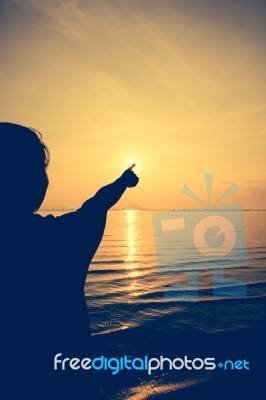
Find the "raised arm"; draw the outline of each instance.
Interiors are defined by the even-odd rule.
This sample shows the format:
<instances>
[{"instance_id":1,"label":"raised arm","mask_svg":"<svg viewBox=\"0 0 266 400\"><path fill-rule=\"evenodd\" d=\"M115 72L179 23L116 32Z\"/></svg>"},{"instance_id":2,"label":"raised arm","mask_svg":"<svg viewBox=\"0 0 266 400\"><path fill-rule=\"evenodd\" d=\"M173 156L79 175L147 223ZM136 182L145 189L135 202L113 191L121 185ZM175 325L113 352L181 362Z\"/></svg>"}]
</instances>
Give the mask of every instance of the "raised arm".
<instances>
[{"instance_id":1,"label":"raised arm","mask_svg":"<svg viewBox=\"0 0 266 400\"><path fill-rule=\"evenodd\" d=\"M132 171L136 164L131 165L119 178L112 183L101 188L95 195L95 196L88 200L84 203L83 207L86 207L86 203L93 202L100 208L107 210L114 206L128 187L135 187L138 183L139 179L133 171Z\"/></svg>"},{"instance_id":2,"label":"raised arm","mask_svg":"<svg viewBox=\"0 0 266 400\"><path fill-rule=\"evenodd\" d=\"M77 211L68 213L55 217L51 215L44 217L39 216L46 224L54 224L55 220L57 225L53 225L53 229L57 232L58 236L65 239L61 242L64 243L64 251L69 259L73 258L73 264L84 264L84 268L81 273L85 273L88 265L93 257L98 247L103 235L105 227L107 211L117 202L128 187L133 187L137 185L139 179L132 170L135 166L134 164L124 172L117 180L110 184L101 188L94 196L86 201Z\"/></svg>"}]
</instances>

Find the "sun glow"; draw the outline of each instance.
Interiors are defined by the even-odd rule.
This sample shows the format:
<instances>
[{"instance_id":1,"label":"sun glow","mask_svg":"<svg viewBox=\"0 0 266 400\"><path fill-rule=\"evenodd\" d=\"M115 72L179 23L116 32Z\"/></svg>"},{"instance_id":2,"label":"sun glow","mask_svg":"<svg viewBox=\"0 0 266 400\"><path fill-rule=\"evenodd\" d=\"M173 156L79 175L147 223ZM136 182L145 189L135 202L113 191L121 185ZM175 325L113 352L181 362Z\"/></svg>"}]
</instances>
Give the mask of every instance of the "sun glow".
<instances>
[{"instance_id":1,"label":"sun glow","mask_svg":"<svg viewBox=\"0 0 266 400\"><path fill-rule=\"evenodd\" d=\"M139 172L141 169L141 163L138 157L136 156L129 156L122 162L121 167L122 168L120 169L125 170L130 167L134 164L136 165L133 167L133 171L135 172Z\"/></svg>"},{"instance_id":2,"label":"sun glow","mask_svg":"<svg viewBox=\"0 0 266 400\"><path fill-rule=\"evenodd\" d=\"M129 269L135 268L135 253L136 255L135 240L136 235L135 226L135 211L133 210L128 210L126 211L126 215L128 226L127 234L128 254L125 260L130 264L126 267Z\"/></svg>"},{"instance_id":3,"label":"sun glow","mask_svg":"<svg viewBox=\"0 0 266 400\"><path fill-rule=\"evenodd\" d=\"M3 1L5 12L0 12L3 53L8 49L8 56L1 60L0 82L2 95L0 104L2 120L11 121L34 127L40 131L51 152L49 171L50 183L43 208L77 208L102 185L111 182L135 162L134 172L140 177L140 184L121 199L119 207L135 204L147 209L185 208L196 205L194 200L179 194L185 183L202 199L205 194L200 179L205 172L214 172L217 178L214 197L218 198L232 182L237 182L240 190L234 194L233 202L243 204L244 208L265 207L265 150L266 142L265 120L266 56L264 43L265 25L261 8L264 2L243 0L246 5L239 10L239 2L224 1L210 7L209 1L118 1L123 7L111 7L108 1L36 1L28 0L23 2Z\"/></svg>"},{"instance_id":4,"label":"sun glow","mask_svg":"<svg viewBox=\"0 0 266 400\"><path fill-rule=\"evenodd\" d=\"M130 282L128 289L130 296L137 297L139 294L139 283L137 279L142 274L139 268L139 264L137 260L136 253L136 230L135 226L136 222L136 216L137 210L126 210L126 217L128 225L127 232L127 242L128 254L126 258L127 265L126 268L129 272ZM128 301L131 302L131 300Z\"/></svg>"}]
</instances>

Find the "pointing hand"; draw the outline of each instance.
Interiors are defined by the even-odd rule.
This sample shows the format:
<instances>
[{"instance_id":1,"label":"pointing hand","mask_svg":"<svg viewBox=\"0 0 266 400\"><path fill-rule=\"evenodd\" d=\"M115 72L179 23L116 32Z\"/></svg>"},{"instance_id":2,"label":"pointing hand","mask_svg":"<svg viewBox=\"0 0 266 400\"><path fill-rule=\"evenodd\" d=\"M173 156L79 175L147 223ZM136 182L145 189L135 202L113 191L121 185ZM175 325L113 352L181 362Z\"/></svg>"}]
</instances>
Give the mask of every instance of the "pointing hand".
<instances>
[{"instance_id":1,"label":"pointing hand","mask_svg":"<svg viewBox=\"0 0 266 400\"><path fill-rule=\"evenodd\" d=\"M136 164L132 164L127 170L126 169L122 175L122 177L125 181L126 186L129 187L134 187L138 184L139 180L139 179L135 173L133 172L133 168L134 168Z\"/></svg>"}]
</instances>

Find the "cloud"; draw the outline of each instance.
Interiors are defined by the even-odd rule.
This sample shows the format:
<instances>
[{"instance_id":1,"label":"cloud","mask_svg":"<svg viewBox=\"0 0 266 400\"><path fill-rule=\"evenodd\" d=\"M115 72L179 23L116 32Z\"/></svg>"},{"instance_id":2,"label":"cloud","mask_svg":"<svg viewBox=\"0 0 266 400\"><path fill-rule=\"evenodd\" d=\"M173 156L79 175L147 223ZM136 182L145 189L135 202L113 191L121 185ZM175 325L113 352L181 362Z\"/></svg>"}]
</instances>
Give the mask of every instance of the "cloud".
<instances>
[{"instance_id":1,"label":"cloud","mask_svg":"<svg viewBox=\"0 0 266 400\"><path fill-rule=\"evenodd\" d=\"M229 0L213 2L205 0L194 1L168 0L96 0L8 0L0 13L0 26L2 55L0 77L2 93L1 112L5 120L14 119L50 132L48 139L61 157L61 164L66 166L74 147L79 160L75 161L76 175L81 174L80 168L82 156L87 166L87 148L92 148L94 165L101 159L107 159L102 164L114 165L132 146L134 155L142 152L140 159L145 160L146 168L156 159L156 164L149 168L157 169L159 164L166 171L175 171L187 181L198 171L215 171L223 182L242 179L263 179L265 160L263 143L265 139L265 56L263 36L266 29L257 23L259 16L255 6L251 13L241 5L229 7ZM161 176L161 181L165 181L165 172Z\"/></svg>"},{"instance_id":2,"label":"cloud","mask_svg":"<svg viewBox=\"0 0 266 400\"><path fill-rule=\"evenodd\" d=\"M38 28L46 31L56 32L66 36L70 39L75 41L80 39L82 36L82 26L84 23L86 17L86 13L81 8L78 0L27 0L20 2L16 0L9 2L15 7L17 12L21 11L23 13L35 14L35 16L38 20L37 24Z\"/></svg>"}]
</instances>

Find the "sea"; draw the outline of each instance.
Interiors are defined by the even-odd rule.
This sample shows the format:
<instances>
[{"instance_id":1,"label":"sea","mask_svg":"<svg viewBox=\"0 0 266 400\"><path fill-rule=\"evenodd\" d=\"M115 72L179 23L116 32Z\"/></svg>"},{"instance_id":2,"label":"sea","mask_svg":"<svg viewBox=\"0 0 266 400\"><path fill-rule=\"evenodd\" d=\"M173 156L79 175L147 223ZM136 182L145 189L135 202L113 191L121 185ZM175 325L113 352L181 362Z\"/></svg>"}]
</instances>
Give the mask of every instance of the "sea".
<instances>
[{"instance_id":1,"label":"sea","mask_svg":"<svg viewBox=\"0 0 266 400\"><path fill-rule=\"evenodd\" d=\"M225 398L248 398L266 398L253 396L256 391L266 394L265 385L266 369L265 365L266 301L266 210L242 210L237 207L214 209L167 211L127 210L109 210L104 237L99 248L90 265L84 289L91 329L97 354L117 358L126 356L130 358L152 357L185 358L214 358L217 366L215 371L182 369L178 370L167 368L154 370L150 376L145 370L132 371L124 370L114 375L107 370L102 382L102 395L104 400L119 400ZM242 368L236 368L233 363L238 360L242 362ZM226 360L233 361L225 371L224 366ZM244 359L249 367L244 369ZM224 365L219 369L218 364Z\"/></svg>"}]
</instances>

